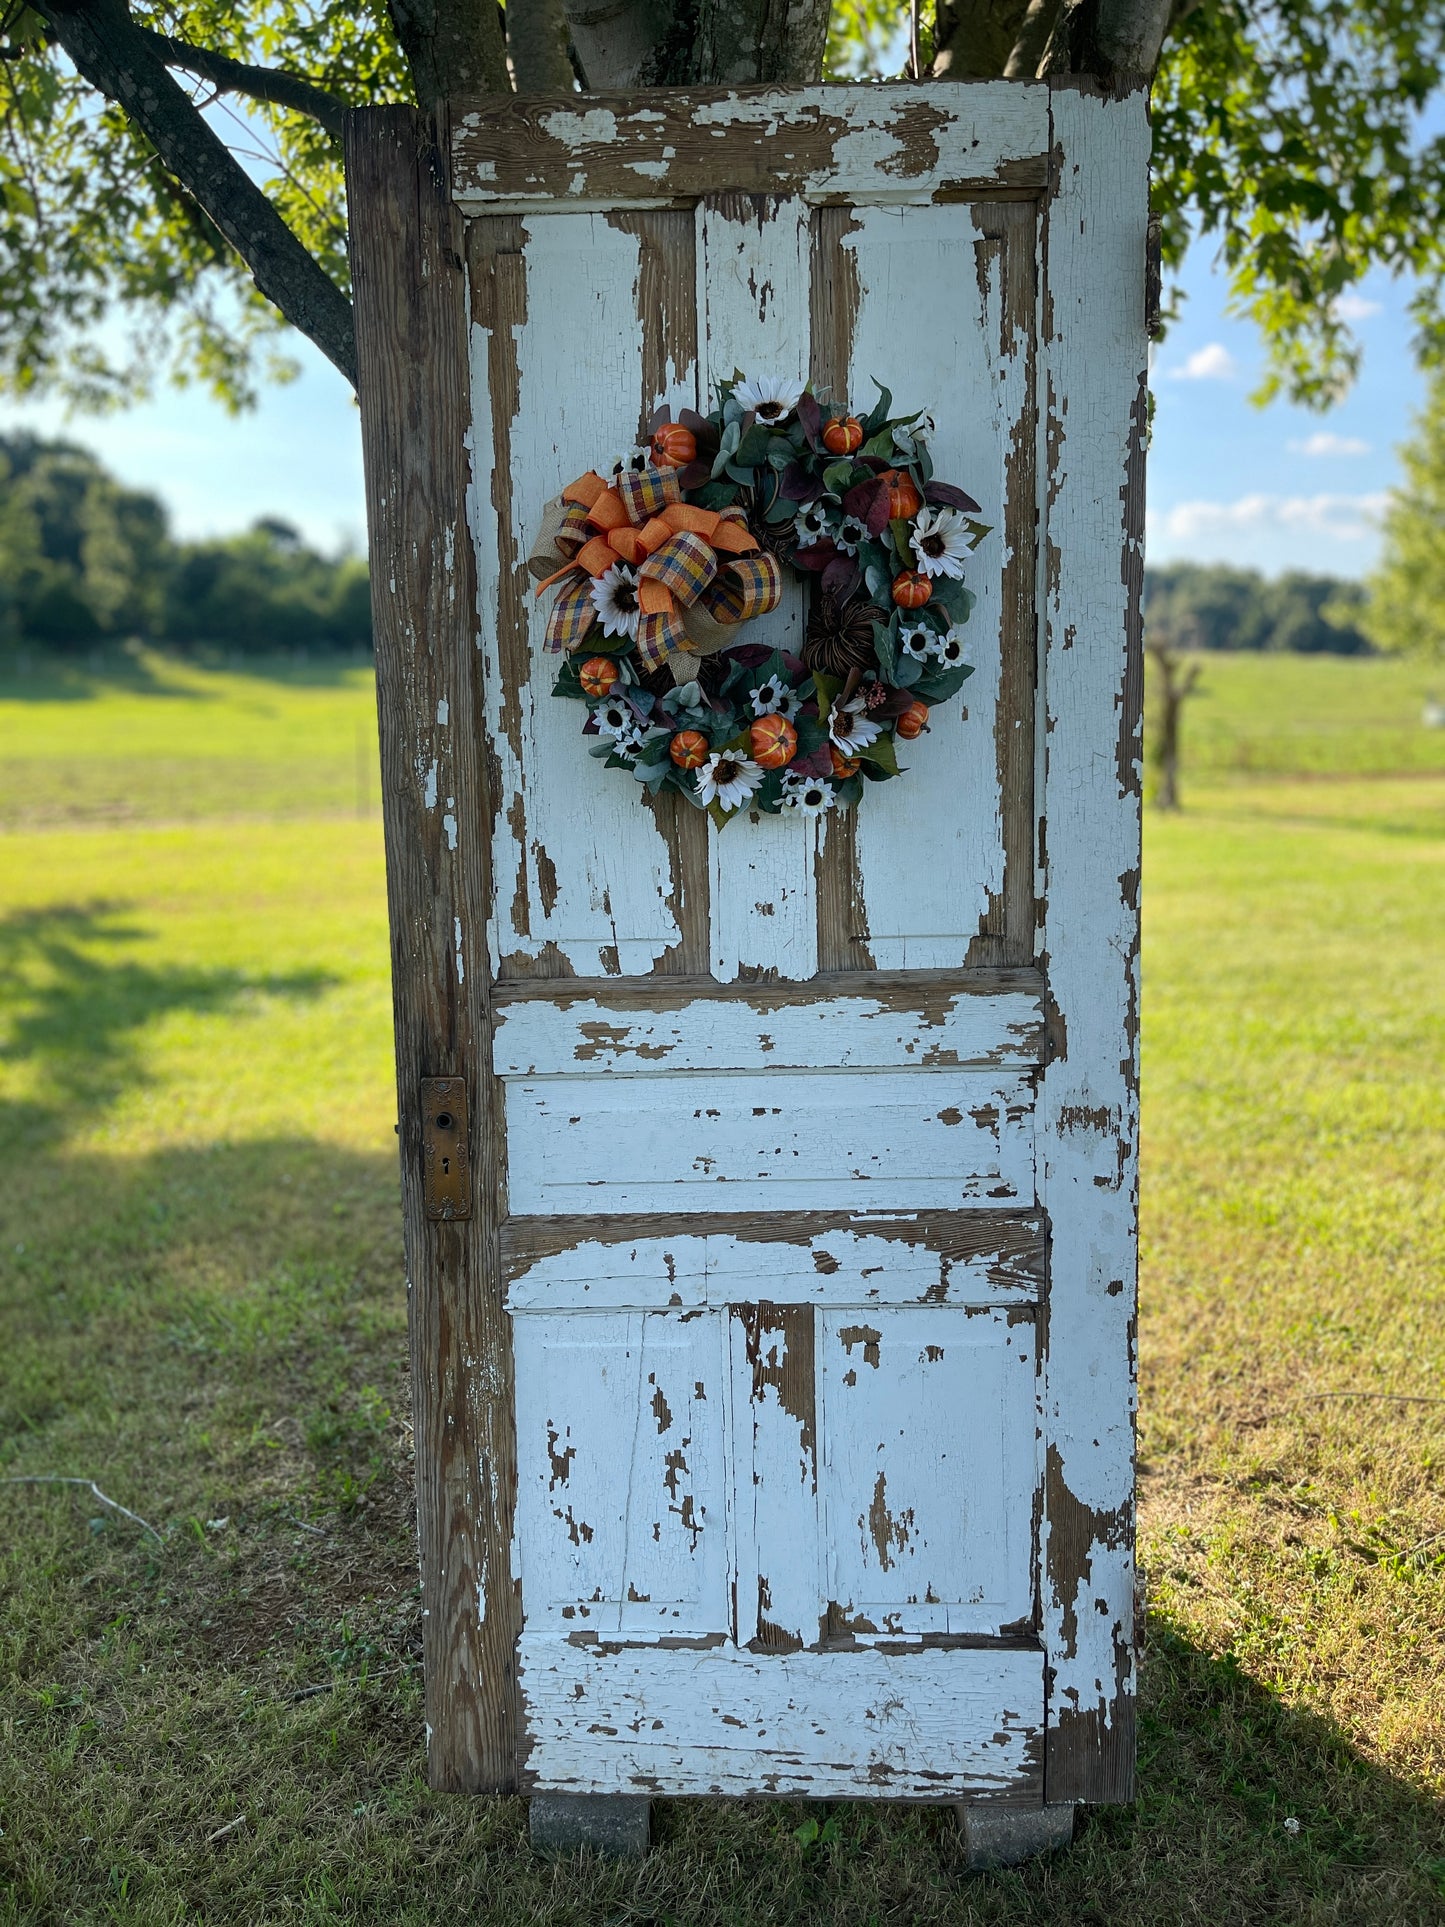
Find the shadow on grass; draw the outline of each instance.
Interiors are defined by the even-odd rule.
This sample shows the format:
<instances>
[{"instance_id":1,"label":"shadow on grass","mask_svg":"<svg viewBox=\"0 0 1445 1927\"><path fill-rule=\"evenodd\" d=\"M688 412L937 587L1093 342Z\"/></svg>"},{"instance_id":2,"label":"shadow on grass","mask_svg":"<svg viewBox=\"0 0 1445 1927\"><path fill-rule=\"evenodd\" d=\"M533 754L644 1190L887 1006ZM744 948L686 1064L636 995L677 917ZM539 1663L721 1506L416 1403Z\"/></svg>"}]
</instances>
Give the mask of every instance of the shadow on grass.
<instances>
[{"instance_id":1,"label":"shadow on grass","mask_svg":"<svg viewBox=\"0 0 1445 1927\"><path fill-rule=\"evenodd\" d=\"M189 676L183 681L168 679L168 671L221 673L299 689L336 689L374 665L371 655L345 652L234 654L218 650L173 651L155 645L113 644L93 651L70 654L33 648L0 652L0 702L77 703L122 694L201 702L222 700L224 692L199 686Z\"/></svg>"},{"instance_id":2,"label":"shadow on grass","mask_svg":"<svg viewBox=\"0 0 1445 1927\"><path fill-rule=\"evenodd\" d=\"M661 1801L655 1810L656 1851L641 1867L531 1859L521 1802L436 1796L425 1789L396 1161L296 1137L117 1158L36 1150L11 1164L26 1219L23 1252L0 1241L0 1375L5 1471L90 1474L161 1530L161 1548L72 1489L0 1488L0 1699L15 1742L0 1749L0 1879L21 1919L273 1919L278 1892L305 1921L429 1922L461 1909L473 1927L605 1922L640 1927L778 1927L779 1923L960 1927L1254 1927L1276 1922L1413 1927L1438 1919L1445 1848L1436 1804L1364 1756L1328 1721L1284 1705L1225 1655L1204 1651L1181 1625L1151 1621L1142 1674L1140 1792L1134 1808L1085 1813L1072 1852L995 1878L968 1877L949 1810L840 1802L827 1840L798 1840L807 1810L793 1803Z\"/></svg>"},{"instance_id":3,"label":"shadow on grass","mask_svg":"<svg viewBox=\"0 0 1445 1927\"><path fill-rule=\"evenodd\" d=\"M229 1012L251 996L263 995L315 999L338 980L321 969L266 976L233 969L203 969L144 961L126 952L152 935L123 901L94 900L13 911L0 919L0 1012L8 1013L0 1063L33 1067L40 1095L0 1103L0 1144L36 1146L57 1141L73 1128L79 1114L88 1120L127 1090L145 1086L147 1075L140 1047L140 1030L156 1019L181 1011L202 1015Z\"/></svg>"}]
</instances>

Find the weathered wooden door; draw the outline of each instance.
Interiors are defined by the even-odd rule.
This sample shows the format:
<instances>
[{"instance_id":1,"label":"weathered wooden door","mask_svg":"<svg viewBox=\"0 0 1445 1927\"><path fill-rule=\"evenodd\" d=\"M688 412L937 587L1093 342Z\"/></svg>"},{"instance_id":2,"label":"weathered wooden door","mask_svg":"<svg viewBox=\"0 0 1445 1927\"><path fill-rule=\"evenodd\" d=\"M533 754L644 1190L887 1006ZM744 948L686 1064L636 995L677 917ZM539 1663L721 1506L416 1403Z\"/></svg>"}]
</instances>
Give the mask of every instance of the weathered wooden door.
<instances>
[{"instance_id":1,"label":"weathered wooden door","mask_svg":"<svg viewBox=\"0 0 1445 1927\"><path fill-rule=\"evenodd\" d=\"M354 116L350 150L392 914L432 1767L439 1785L590 1791L1064 1800L1126 1798L1133 1759L1132 1387L1135 1209L1135 1041L1146 130L1144 102L1018 83L458 104L438 146L401 110ZM971 566L973 678L918 747L907 780L873 789L856 815L738 822L721 835L675 795L648 806L629 780L578 754L572 706L556 702L523 564L545 500L631 441L658 402L699 407L735 368L793 377L866 403L875 379L937 416L936 463L980 499L994 528ZM802 590L767 621L777 639L799 635Z\"/></svg>"}]
</instances>

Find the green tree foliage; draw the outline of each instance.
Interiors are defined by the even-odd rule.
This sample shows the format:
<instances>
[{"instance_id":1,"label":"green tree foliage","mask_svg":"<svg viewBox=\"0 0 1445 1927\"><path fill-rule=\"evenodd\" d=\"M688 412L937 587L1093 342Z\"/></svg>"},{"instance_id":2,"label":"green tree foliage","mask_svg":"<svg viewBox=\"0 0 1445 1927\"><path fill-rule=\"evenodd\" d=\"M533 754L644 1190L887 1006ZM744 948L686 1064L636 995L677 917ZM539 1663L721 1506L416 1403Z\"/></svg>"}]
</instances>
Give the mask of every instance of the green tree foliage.
<instances>
[{"instance_id":1,"label":"green tree foliage","mask_svg":"<svg viewBox=\"0 0 1445 1927\"><path fill-rule=\"evenodd\" d=\"M1177 651L1261 651L1355 655L1369 652L1371 644L1363 632L1364 592L1358 584L1293 571L1271 580L1252 570L1184 563L1145 571L1145 630L1151 644Z\"/></svg>"},{"instance_id":2,"label":"green tree foliage","mask_svg":"<svg viewBox=\"0 0 1445 1927\"><path fill-rule=\"evenodd\" d=\"M1371 639L1383 651L1416 653L1445 661L1445 374L1435 377L1411 439L1400 449L1404 480L1392 493L1384 520L1384 542L1380 564L1368 583L1370 594L1363 626Z\"/></svg>"},{"instance_id":3,"label":"green tree foliage","mask_svg":"<svg viewBox=\"0 0 1445 1927\"><path fill-rule=\"evenodd\" d=\"M389 0L27 0L0 5L0 388L58 388L90 406L133 398L163 373L199 380L235 406L286 365L278 336L283 312L348 369L344 193L338 141L345 107L506 87L614 87L808 78L819 71L827 26L827 71L841 79L916 65L940 77L1085 71L1123 82L1154 70L1155 194L1169 260L1177 263L1193 230L1218 235L1237 301L1260 323L1272 358L1266 386L1323 405L1350 381L1359 353L1338 298L1378 264L1413 275L1420 348L1430 356L1445 352L1445 140L1423 133L1421 115L1445 61L1445 9L1438 0L1070 0L935 0L918 11L892 0L799 0L783 12L745 0L621 0L603 12L573 0ZM231 150L211 168L195 160L199 104ZM297 262L324 270L298 295ZM336 303L325 327L315 321L318 292ZM268 198L242 205L254 174ZM107 315L130 325L97 333Z\"/></svg>"},{"instance_id":4,"label":"green tree foliage","mask_svg":"<svg viewBox=\"0 0 1445 1927\"><path fill-rule=\"evenodd\" d=\"M262 520L243 536L182 545L172 540L165 509L152 495L122 488L91 455L74 446L26 437L0 438L0 642L31 642L64 651L130 635L185 646L203 642L241 651L370 647L369 583L365 564L355 558L327 559L306 546L287 523Z\"/></svg>"}]
</instances>

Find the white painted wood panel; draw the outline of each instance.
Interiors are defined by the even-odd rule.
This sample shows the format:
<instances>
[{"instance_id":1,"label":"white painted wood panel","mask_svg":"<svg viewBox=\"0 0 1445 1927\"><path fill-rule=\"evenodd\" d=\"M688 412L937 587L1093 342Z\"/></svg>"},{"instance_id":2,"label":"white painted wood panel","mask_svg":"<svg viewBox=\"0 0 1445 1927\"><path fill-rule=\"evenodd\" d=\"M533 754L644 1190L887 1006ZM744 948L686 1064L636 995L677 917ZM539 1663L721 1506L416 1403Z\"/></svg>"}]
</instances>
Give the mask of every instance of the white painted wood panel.
<instances>
[{"instance_id":1,"label":"white painted wood panel","mask_svg":"<svg viewBox=\"0 0 1445 1927\"><path fill-rule=\"evenodd\" d=\"M475 442L484 477L473 491L472 524L479 569L480 644L486 660L487 732L496 756L499 796L493 836L493 904L489 938L494 972L509 956L538 957L552 945L573 973L591 975L646 973L679 939L667 842L633 782L586 755L578 706L550 696L557 659L542 650L547 602L535 603L524 567L545 503L574 477L613 458L631 443L638 414L656 399L689 406L696 400L696 369L677 369L664 396L643 397L639 237L598 214L537 215L526 223L519 272L525 287L525 318L509 329L517 369L516 407L500 438L510 511L503 527L485 480L496 458L491 330L474 328ZM512 578L523 663L509 672L498 644L498 615L507 576Z\"/></svg>"},{"instance_id":2,"label":"white painted wood panel","mask_svg":"<svg viewBox=\"0 0 1445 1927\"><path fill-rule=\"evenodd\" d=\"M1033 1194L1032 1091L1025 1081L943 1070L935 1072L667 1073L654 1077L509 1080L505 1086L509 1210L513 1213L898 1209L1031 1203Z\"/></svg>"},{"instance_id":3,"label":"white painted wood panel","mask_svg":"<svg viewBox=\"0 0 1445 1927\"><path fill-rule=\"evenodd\" d=\"M846 1626L857 1635L998 1633L1031 1629L1035 1615L1034 1541L1037 1462L1036 1336L1031 1311L941 1309L931 1306L853 1314L829 1308L817 1317L818 1417L822 1434L821 1510L830 1597Z\"/></svg>"},{"instance_id":4,"label":"white painted wood panel","mask_svg":"<svg viewBox=\"0 0 1445 1927\"><path fill-rule=\"evenodd\" d=\"M524 1315L514 1321L519 1494L517 1531L525 1624L528 1628L649 1635L726 1633L730 1626L726 1445L730 1387L723 1316L626 1312L568 1316Z\"/></svg>"},{"instance_id":5,"label":"white painted wood panel","mask_svg":"<svg viewBox=\"0 0 1445 1927\"><path fill-rule=\"evenodd\" d=\"M768 1069L1023 1066L1042 1062L1045 1039L1041 1001L1035 992L1019 990L984 995L939 986L918 990L912 1008L878 994L821 995L814 1001L770 1007L764 1002L696 998L675 1009L638 1010L590 997L520 1000L502 1006L497 1013L493 1048L495 1071L506 1078L568 1073L647 1074L664 1070L739 1069L765 1065Z\"/></svg>"},{"instance_id":6,"label":"white painted wood panel","mask_svg":"<svg viewBox=\"0 0 1445 1927\"><path fill-rule=\"evenodd\" d=\"M737 1642L777 1652L817 1644L823 1628L821 1521L819 1517L814 1312L809 1305L753 1302L733 1308L729 1323L732 1355L735 1452L734 1515L737 1550ZM754 1277L751 1296L767 1290L768 1280Z\"/></svg>"},{"instance_id":7,"label":"white painted wood panel","mask_svg":"<svg viewBox=\"0 0 1445 1927\"><path fill-rule=\"evenodd\" d=\"M931 1800L1037 1791L1044 1712L1043 1653L1034 1649L970 1649L905 1653L855 1652L749 1655L732 1649L592 1652L523 1636L519 1655L526 1732L524 1777L532 1785L565 1791L742 1795L751 1792L813 1798L880 1797Z\"/></svg>"},{"instance_id":8,"label":"white painted wood panel","mask_svg":"<svg viewBox=\"0 0 1445 1927\"><path fill-rule=\"evenodd\" d=\"M526 1260L509 1258L509 1310L729 1306L760 1301L866 1309L903 1304L954 1305L1033 1302L1041 1294L1044 1239L1041 1219L1022 1220L1023 1240L1012 1227L961 1251L928 1236L914 1212L889 1216L870 1231L866 1217L808 1234L796 1242L715 1232L704 1235L601 1235L605 1221L590 1220L590 1231L564 1249ZM512 1220L502 1228L505 1247Z\"/></svg>"},{"instance_id":9,"label":"white painted wood panel","mask_svg":"<svg viewBox=\"0 0 1445 1927\"><path fill-rule=\"evenodd\" d=\"M1045 85L1011 81L970 84L963 107L953 81L849 90L820 86L778 91L728 89L725 93L590 97L575 103L517 101L509 113L463 106L453 128L454 197L465 212L520 211L550 203L571 207L662 204L678 193L706 191L732 167L746 170L750 189L798 192L818 200L926 201L965 182L1018 185L1024 164L1043 161L1049 150L1049 91ZM752 163L749 136L757 142L762 164Z\"/></svg>"},{"instance_id":10,"label":"white painted wood panel","mask_svg":"<svg viewBox=\"0 0 1445 1927\"><path fill-rule=\"evenodd\" d=\"M866 398L876 377L892 385L898 407L928 406L938 422L931 450L937 476L963 486L979 501L993 530L968 561L964 579L979 599L963 632L973 673L957 697L931 711L928 735L899 749L906 778L871 788L857 814L857 851L870 954L879 969L933 969L960 965L1004 879L1002 803L994 743L1001 680L1002 574L1006 547L1003 529L1014 430L1029 401L1029 341L1006 327L1003 255L980 231L968 204L926 208L859 207L841 245L855 263L859 293L848 394ZM907 314L907 355L899 359L900 319Z\"/></svg>"},{"instance_id":11,"label":"white painted wood panel","mask_svg":"<svg viewBox=\"0 0 1445 1927\"><path fill-rule=\"evenodd\" d=\"M1043 1417L1050 1464L1044 1524L1044 1628L1054 1680L1050 1722L1051 1798L1126 1798L1132 1785L1134 1664L1133 1456L1138 1164L1137 1050L1140 821L1138 698L1142 685L1140 613L1143 461L1147 429L1147 345L1143 318L1149 124L1143 95L1112 103L1062 89L1053 97L1061 182L1048 216L1045 362L1050 403L1048 421L1045 715L1046 909L1043 938L1063 1046L1044 1074L1041 1101L1042 1188L1053 1228Z\"/></svg>"},{"instance_id":12,"label":"white painted wood panel","mask_svg":"<svg viewBox=\"0 0 1445 1927\"><path fill-rule=\"evenodd\" d=\"M698 209L699 305L702 381L710 405L716 398L717 384L738 372L806 380L809 354L810 235L808 206L799 199L776 201L729 196L701 202ZM725 982L758 972L805 980L817 972L814 865L818 826L807 818L759 816L720 830L709 822L712 975ZM805 589L790 570L778 609L748 625L747 641L796 652L801 646L805 614Z\"/></svg>"}]
</instances>

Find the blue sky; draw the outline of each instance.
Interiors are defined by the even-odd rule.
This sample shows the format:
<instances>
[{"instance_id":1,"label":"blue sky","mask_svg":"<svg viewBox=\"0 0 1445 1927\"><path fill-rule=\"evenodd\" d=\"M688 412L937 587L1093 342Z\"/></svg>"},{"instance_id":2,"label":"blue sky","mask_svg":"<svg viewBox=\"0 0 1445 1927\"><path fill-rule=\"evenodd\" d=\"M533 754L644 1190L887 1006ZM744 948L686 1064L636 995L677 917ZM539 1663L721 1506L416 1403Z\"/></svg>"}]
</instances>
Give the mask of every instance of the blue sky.
<instances>
[{"instance_id":1,"label":"blue sky","mask_svg":"<svg viewBox=\"0 0 1445 1927\"><path fill-rule=\"evenodd\" d=\"M1227 561L1273 573L1289 567L1356 576L1372 565L1379 544L1376 517L1397 472L1395 450L1423 396L1423 382L1410 354L1404 285L1376 275L1354 297L1365 354L1362 376L1349 398L1323 416L1277 402L1261 410L1248 401L1264 360L1253 324L1226 315L1227 290L1208 243L1192 250L1182 279L1188 295L1181 318L1154 354L1156 410L1149 468L1148 558L1155 563L1184 559ZM298 340L299 380L266 392L257 411L235 420L195 390L164 392L154 401L111 417L68 419L58 403L0 404L0 429L25 426L89 445L125 482L154 490L169 504L179 534L194 537L235 531L262 514L280 514L322 548L364 545L364 512L358 419L347 385L317 353Z\"/></svg>"}]
</instances>

